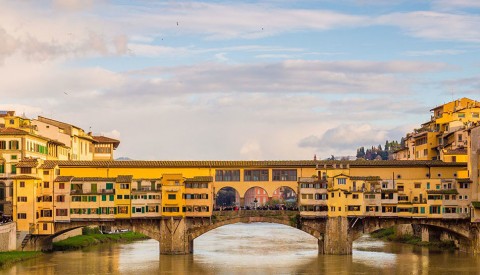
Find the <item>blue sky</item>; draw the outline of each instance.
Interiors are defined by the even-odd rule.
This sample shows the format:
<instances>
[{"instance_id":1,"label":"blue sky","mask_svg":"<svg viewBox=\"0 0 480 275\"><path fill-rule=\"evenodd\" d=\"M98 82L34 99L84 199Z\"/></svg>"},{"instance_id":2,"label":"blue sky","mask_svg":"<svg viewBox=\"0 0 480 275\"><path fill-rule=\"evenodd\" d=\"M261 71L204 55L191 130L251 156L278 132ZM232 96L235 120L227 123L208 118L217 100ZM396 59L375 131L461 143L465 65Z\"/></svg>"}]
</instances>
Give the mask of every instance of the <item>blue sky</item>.
<instances>
[{"instance_id":1,"label":"blue sky","mask_svg":"<svg viewBox=\"0 0 480 275\"><path fill-rule=\"evenodd\" d=\"M282 1L96 1L92 0L0 1L0 109L14 110L33 118L40 115L68 122L98 134L102 134L122 140L115 156L126 156L134 159L209 160L311 159L315 153L319 157L354 155L357 147L384 144L386 140L399 139L407 132L430 119L430 108L464 96L480 100L480 2L475 0L391 1L357 0Z\"/></svg>"}]
</instances>

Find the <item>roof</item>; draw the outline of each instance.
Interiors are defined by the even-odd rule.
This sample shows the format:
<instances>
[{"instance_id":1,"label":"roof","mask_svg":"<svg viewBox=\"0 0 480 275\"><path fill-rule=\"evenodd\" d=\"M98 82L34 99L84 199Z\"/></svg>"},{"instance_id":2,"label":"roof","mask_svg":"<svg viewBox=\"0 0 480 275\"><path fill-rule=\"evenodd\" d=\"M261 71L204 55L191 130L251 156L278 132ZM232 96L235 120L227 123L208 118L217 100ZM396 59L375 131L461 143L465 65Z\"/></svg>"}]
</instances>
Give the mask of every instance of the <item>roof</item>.
<instances>
[{"instance_id":1,"label":"roof","mask_svg":"<svg viewBox=\"0 0 480 275\"><path fill-rule=\"evenodd\" d=\"M33 179L40 179L38 178L33 176L27 175L18 175L10 177L13 179L26 179L24 180Z\"/></svg>"},{"instance_id":2,"label":"roof","mask_svg":"<svg viewBox=\"0 0 480 275\"><path fill-rule=\"evenodd\" d=\"M0 135L24 135L28 134L28 132L15 128L11 128L10 127L6 128L0 128Z\"/></svg>"},{"instance_id":3,"label":"roof","mask_svg":"<svg viewBox=\"0 0 480 275\"><path fill-rule=\"evenodd\" d=\"M452 150L448 150L443 154L448 155L467 155L467 149L463 149L460 148Z\"/></svg>"},{"instance_id":4,"label":"roof","mask_svg":"<svg viewBox=\"0 0 480 275\"><path fill-rule=\"evenodd\" d=\"M56 167L57 165L58 164L54 161L46 161L38 167L41 169L52 169Z\"/></svg>"},{"instance_id":5,"label":"roof","mask_svg":"<svg viewBox=\"0 0 480 275\"><path fill-rule=\"evenodd\" d=\"M319 161L309 160L276 160L254 161L207 161L149 161L127 160L115 161L117 160L95 161L66 161L48 160L40 167L54 167L56 163L60 167L85 167L108 168L156 168L179 167L223 168L252 167L290 168L313 167L326 165L328 167L341 164L346 165L350 165L350 168L363 167L462 167L466 167L468 163L458 162L444 162L437 160L377 160L373 161L367 160L342 161L332 160Z\"/></svg>"},{"instance_id":6,"label":"roof","mask_svg":"<svg viewBox=\"0 0 480 275\"><path fill-rule=\"evenodd\" d=\"M460 183L472 183L472 180L469 178L457 178L456 181Z\"/></svg>"},{"instance_id":7,"label":"roof","mask_svg":"<svg viewBox=\"0 0 480 275\"><path fill-rule=\"evenodd\" d=\"M54 181L57 182L69 182L75 177L71 176L57 176Z\"/></svg>"},{"instance_id":8,"label":"roof","mask_svg":"<svg viewBox=\"0 0 480 275\"><path fill-rule=\"evenodd\" d=\"M133 176L131 175L118 175L116 179L116 183L131 183L133 178Z\"/></svg>"},{"instance_id":9,"label":"roof","mask_svg":"<svg viewBox=\"0 0 480 275\"><path fill-rule=\"evenodd\" d=\"M373 181L378 181L382 179L378 176L351 176L350 179L352 180L356 180Z\"/></svg>"},{"instance_id":10,"label":"roof","mask_svg":"<svg viewBox=\"0 0 480 275\"><path fill-rule=\"evenodd\" d=\"M478 201L473 201L471 202L473 207L477 209L480 209L480 202Z\"/></svg>"},{"instance_id":11,"label":"roof","mask_svg":"<svg viewBox=\"0 0 480 275\"><path fill-rule=\"evenodd\" d=\"M71 181L74 182L115 182L116 180L116 178L98 177L72 177Z\"/></svg>"},{"instance_id":12,"label":"roof","mask_svg":"<svg viewBox=\"0 0 480 275\"><path fill-rule=\"evenodd\" d=\"M184 181L187 182L211 182L213 181L213 177L209 176L196 176L192 178L188 178Z\"/></svg>"},{"instance_id":13,"label":"roof","mask_svg":"<svg viewBox=\"0 0 480 275\"><path fill-rule=\"evenodd\" d=\"M37 159L23 159L17 163L16 167L19 168L32 168L37 167L38 163Z\"/></svg>"},{"instance_id":14,"label":"roof","mask_svg":"<svg viewBox=\"0 0 480 275\"><path fill-rule=\"evenodd\" d=\"M120 143L120 141L118 140L103 136L92 136L92 137L96 143L113 144L115 150L119 145Z\"/></svg>"}]
</instances>

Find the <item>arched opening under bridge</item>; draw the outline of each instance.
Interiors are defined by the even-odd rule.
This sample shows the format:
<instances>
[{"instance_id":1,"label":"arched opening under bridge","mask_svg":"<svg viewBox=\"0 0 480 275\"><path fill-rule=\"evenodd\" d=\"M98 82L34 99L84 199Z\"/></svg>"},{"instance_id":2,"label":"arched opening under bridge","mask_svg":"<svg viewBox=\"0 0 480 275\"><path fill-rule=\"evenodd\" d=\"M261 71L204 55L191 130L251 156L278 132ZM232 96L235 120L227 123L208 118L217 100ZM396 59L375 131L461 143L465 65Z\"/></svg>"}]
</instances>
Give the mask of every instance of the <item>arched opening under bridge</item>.
<instances>
[{"instance_id":1,"label":"arched opening under bridge","mask_svg":"<svg viewBox=\"0 0 480 275\"><path fill-rule=\"evenodd\" d=\"M266 206L269 202L271 198L269 196L267 192L264 188L257 186L255 186L250 188L245 192L244 197L244 207L246 208L255 209L260 208Z\"/></svg>"},{"instance_id":2,"label":"arched opening under bridge","mask_svg":"<svg viewBox=\"0 0 480 275\"><path fill-rule=\"evenodd\" d=\"M224 187L219 190L218 191L215 196L215 208L216 210L223 209L232 209L235 207L239 207L240 205L240 195L238 191L234 188L232 187Z\"/></svg>"},{"instance_id":3,"label":"arched opening under bridge","mask_svg":"<svg viewBox=\"0 0 480 275\"><path fill-rule=\"evenodd\" d=\"M296 192L291 188L287 186L283 186L278 188L273 192L271 202L270 200L270 205L274 207L275 208L293 210L298 209L298 203L297 205L298 200Z\"/></svg>"}]
</instances>

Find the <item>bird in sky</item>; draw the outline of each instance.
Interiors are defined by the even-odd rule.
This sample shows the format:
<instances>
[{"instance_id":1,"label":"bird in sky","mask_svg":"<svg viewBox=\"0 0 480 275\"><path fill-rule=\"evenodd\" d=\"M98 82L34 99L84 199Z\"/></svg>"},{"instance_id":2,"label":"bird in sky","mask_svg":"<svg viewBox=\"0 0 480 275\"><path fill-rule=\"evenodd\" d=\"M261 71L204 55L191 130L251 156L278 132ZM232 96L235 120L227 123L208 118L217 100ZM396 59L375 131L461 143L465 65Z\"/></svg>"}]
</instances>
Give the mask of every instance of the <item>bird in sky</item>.
<instances>
[{"instance_id":1,"label":"bird in sky","mask_svg":"<svg viewBox=\"0 0 480 275\"><path fill-rule=\"evenodd\" d=\"M68 93L66 92L63 93L66 95L68 95Z\"/></svg>"}]
</instances>

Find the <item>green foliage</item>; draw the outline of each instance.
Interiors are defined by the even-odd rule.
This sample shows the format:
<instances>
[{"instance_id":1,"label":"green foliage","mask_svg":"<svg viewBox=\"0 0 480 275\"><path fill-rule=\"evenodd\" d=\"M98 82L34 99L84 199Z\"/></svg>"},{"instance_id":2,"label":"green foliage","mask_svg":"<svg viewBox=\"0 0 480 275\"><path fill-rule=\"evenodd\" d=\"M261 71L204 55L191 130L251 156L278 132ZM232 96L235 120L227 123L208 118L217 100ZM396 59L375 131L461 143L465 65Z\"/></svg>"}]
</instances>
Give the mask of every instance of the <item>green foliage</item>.
<instances>
[{"instance_id":1,"label":"green foliage","mask_svg":"<svg viewBox=\"0 0 480 275\"><path fill-rule=\"evenodd\" d=\"M74 250L102 243L115 242L129 242L143 239L147 239L148 237L142 234L134 232L124 232L126 233L112 234L96 234L82 235L76 236L57 242L53 243L53 250L55 251Z\"/></svg>"},{"instance_id":2,"label":"green foliage","mask_svg":"<svg viewBox=\"0 0 480 275\"><path fill-rule=\"evenodd\" d=\"M456 250L455 241L446 241L426 242L422 242L421 238L413 235L405 235L397 236L394 228L382 229L370 234L372 237L385 240L387 241L403 243L420 246L424 246L430 249L439 250Z\"/></svg>"},{"instance_id":3,"label":"green foliage","mask_svg":"<svg viewBox=\"0 0 480 275\"><path fill-rule=\"evenodd\" d=\"M376 146L378 147L373 146L369 149L364 150L366 148L362 146L357 149L357 153L356 155L357 159L373 160L377 159L388 160L390 156L395 151L401 148L401 146L397 141L393 141L389 142L388 139L385 143L383 150L381 145Z\"/></svg>"},{"instance_id":4,"label":"green foliage","mask_svg":"<svg viewBox=\"0 0 480 275\"><path fill-rule=\"evenodd\" d=\"M11 251L7 252L0 252L0 268L4 268L10 266L15 263L21 261L37 257L43 254L41 253L43 252L35 251Z\"/></svg>"},{"instance_id":5,"label":"green foliage","mask_svg":"<svg viewBox=\"0 0 480 275\"><path fill-rule=\"evenodd\" d=\"M82 234L85 235L101 234L100 229L97 227L83 227L82 230Z\"/></svg>"}]
</instances>

